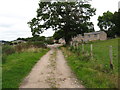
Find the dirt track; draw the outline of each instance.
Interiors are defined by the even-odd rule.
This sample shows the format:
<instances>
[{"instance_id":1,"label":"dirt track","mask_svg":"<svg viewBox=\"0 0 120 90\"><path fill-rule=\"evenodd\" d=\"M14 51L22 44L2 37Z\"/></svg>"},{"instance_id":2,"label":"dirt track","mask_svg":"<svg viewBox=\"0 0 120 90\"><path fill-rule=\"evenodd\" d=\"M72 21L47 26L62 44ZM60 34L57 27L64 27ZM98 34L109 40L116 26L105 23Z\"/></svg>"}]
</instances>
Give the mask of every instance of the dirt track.
<instances>
[{"instance_id":1,"label":"dirt track","mask_svg":"<svg viewBox=\"0 0 120 90\"><path fill-rule=\"evenodd\" d=\"M25 78L21 84L20 88L85 88L80 84L79 84L77 79L74 76L67 64L61 51L57 49L53 48L47 53L47 54L43 56L33 68L29 75Z\"/></svg>"}]
</instances>

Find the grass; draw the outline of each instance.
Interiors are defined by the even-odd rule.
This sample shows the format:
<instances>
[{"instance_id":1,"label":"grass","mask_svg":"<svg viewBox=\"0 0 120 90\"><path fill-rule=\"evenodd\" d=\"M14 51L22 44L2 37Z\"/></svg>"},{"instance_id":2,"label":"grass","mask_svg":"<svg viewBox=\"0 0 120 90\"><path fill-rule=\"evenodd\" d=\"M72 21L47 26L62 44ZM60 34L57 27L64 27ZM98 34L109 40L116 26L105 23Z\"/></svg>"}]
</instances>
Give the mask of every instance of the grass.
<instances>
[{"instance_id":1,"label":"grass","mask_svg":"<svg viewBox=\"0 0 120 90\"><path fill-rule=\"evenodd\" d=\"M32 68L36 63L48 50L49 49L44 49L30 50L29 48L29 50L22 52L18 53L14 53L6 57L6 61L2 66L2 71L3 69L2 73L3 77L2 78L2 88L17 88L19 87L21 82L25 77L30 72Z\"/></svg>"},{"instance_id":2,"label":"grass","mask_svg":"<svg viewBox=\"0 0 120 90\"><path fill-rule=\"evenodd\" d=\"M68 48L62 48L62 49L67 60L69 65L71 68L75 73L77 77L85 87L90 88L118 88L118 39L110 39L112 40L101 41L91 42L87 44L84 45L85 49L85 51L83 54L82 49L82 45L79 45L78 49L73 49L73 47ZM111 45L113 46L113 60L114 70L110 69L109 49L110 44ZM93 44L93 59L91 59L90 52L90 44Z\"/></svg>"},{"instance_id":3,"label":"grass","mask_svg":"<svg viewBox=\"0 0 120 90\"><path fill-rule=\"evenodd\" d=\"M2 89L2 45L0 43L0 89Z\"/></svg>"}]
</instances>

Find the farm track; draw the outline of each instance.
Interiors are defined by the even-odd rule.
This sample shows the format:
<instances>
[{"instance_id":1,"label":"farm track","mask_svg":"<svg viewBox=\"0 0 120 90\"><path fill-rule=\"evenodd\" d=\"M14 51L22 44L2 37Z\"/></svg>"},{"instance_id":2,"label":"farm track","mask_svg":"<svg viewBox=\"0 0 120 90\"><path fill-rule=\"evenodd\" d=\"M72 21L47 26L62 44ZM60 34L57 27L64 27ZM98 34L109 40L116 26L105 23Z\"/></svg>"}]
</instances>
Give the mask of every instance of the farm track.
<instances>
[{"instance_id":1,"label":"farm track","mask_svg":"<svg viewBox=\"0 0 120 90\"><path fill-rule=\"evenodd\" d=\"M65 60L63 55L61 51L56 48L52 47L50 51L39 60L33 68L30 73L23 81L20 86L20 90L22 88L84 88L78 81L74 75L71 71Z\"/></svg>"}]
</instances>

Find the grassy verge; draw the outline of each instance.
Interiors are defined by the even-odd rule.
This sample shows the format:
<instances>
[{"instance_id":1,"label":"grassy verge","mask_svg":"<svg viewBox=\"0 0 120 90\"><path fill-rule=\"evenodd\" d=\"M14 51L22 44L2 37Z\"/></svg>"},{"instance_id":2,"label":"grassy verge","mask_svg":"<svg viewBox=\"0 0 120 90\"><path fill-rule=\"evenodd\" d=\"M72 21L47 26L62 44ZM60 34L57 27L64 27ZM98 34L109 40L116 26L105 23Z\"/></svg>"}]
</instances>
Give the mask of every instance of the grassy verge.
<instances>
[{"instance_id":1,"label":"grassy verge","mask_svg":"<svg viewBox=\"0 0 120 90\"><path fill-rule=\"evenodd\" d=\"M41 57L49 50L47 49L39 49L33 50L29 49L29 50L22 52L18 53L14 53L6 57L6 61L2 66L2 71L3 69L2 73L3 77L2 75L2 87L5 88L18 88L21 82L24 78L31 70L32 68L40 58Z\"/></svg>"},{"instance_id":2,"label":"grassy verge","mask_svg":"<svg viewBox=\"0 0 120 90\"><path fill-rule=\"evenodd\" d=\"M88 44L85 44L85 50L84 54L80 51L82 50L81 45L78 48L80 49L71 49L70 47L65 48L63 47L62 49L67 60L69 65L83 85L88 88L117 88L118 86L118 39L111 39L113 40L102 41L92 42ZM110 69L109 62L110 62L109 55L109 45L112 45L113 47L113 61L114 69L112 70ZM90 52L90 44L92 43L94 47L93 48L93 59L91 59Z\"/></svg>"}]
</instances>

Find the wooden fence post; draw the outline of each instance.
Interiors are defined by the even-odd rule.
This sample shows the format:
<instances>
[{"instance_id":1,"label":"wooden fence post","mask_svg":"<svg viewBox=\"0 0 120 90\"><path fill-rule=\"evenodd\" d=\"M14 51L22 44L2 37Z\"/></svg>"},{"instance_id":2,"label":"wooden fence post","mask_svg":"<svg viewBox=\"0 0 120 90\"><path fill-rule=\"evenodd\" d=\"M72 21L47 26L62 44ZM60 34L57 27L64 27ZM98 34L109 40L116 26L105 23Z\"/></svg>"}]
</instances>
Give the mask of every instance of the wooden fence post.
<instances>
[{"instance_id":1,"label":"wooden fence post","mask_svg":"<svg viewBox=\"0 0 120 90\"><path fill-rule=\"evenodd\" d=\"M92 57L93 46L91 43L90 48L90 53Z\"/></svg>"},{"instance_id":2,"label":"wooden fence post","mask_svg":"<svg viewBox=\"0 0 120 90\"><path fill-rule=\"evenodd\" d=\"M113 69L113 60L112 49L112 45L111 47L110 45L109 50L110 62L110 68Z\"/></svg>"},{"instance_id":3,"label":"wooden fence post","mask_svg":"<svg viewBox=\"0 0 120 90\"><path fill-rule=\"evenodd\" d=\"M75 46L76 48L74 49L77 49L77 42L75 42Z\"/></svg>"},{"instance_id":4,"label":"wooden fence post","mask_svg":"<svg viewBox=\"0 0 120 90\"><path fill-rule=\"evenodd\" d=\"M82 51L84 54L84 44L82 44Z\"/></svg>"},{"instance_id":5,"label":"wooden fence post","mask_svg":"<svg viewBox=\"0 0 120 90\"><path fill-rule=\"evenodd\" d=\"M72 40L70 43L70 46L72 46Z\"/></svg>"},{"instance_id":6,"label":"wooden fence post","mask_svg":"<svg viewBox=\"0 0 120 90\"><path fill-rule=\"evenodd\" d=\"M91 43L90 48L90 55L93 60L93 45Z\"/></svg>"},{"instance_id":7,"label":"wooden fence post","mask_svg":"<svg viewBox=\"0 0 120 90\"><path fill-rule=\"evenodd\" d=\"M78 48L78 41L76 44L77 50Z\"/></svg>"},{"instance_id":8,"label":"wooden fence post","mask_svg":"<svg viewBox=\"0 0 120 90\"><path fill-rule=\"evenodd\" d=\"M75 49L75 41L73 44L73 49Z\"/></svg>"},{"instance_id":9,"label":"wooden fence post","mask_svg":"<svg viewBox=\"0 0 120 90\"><path fill-rule=\"evenodd\" d=\"M78 41L78 49L77 47L78 51L78 57L80 54L79 43Z\"/></svg>"},{"instance_id":10,"label":"wooden fence post","mask_svg":"<svg viewBox=\"0 0 120 90\"><path fill-rule=\"evenodd\" d=\"M76 43L74 41L74 50L76 47Z\"/></svg>"}]
</instances>

